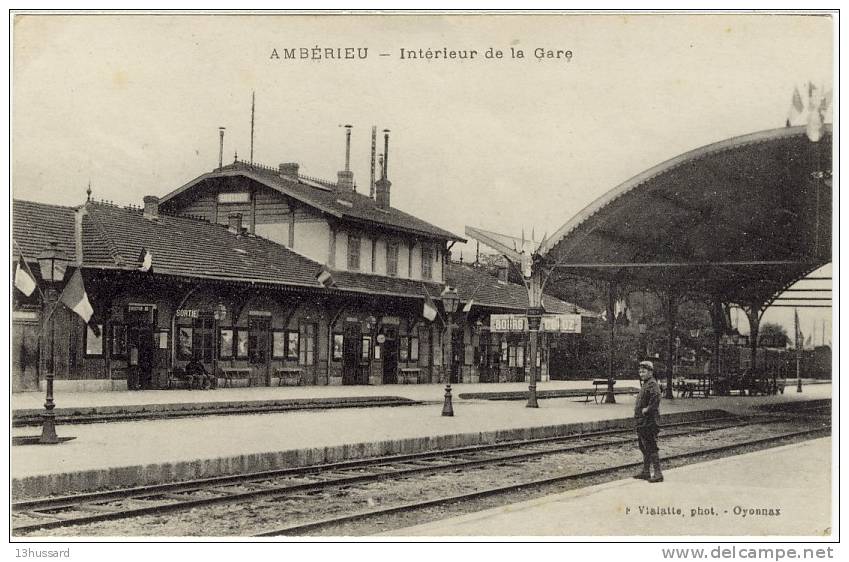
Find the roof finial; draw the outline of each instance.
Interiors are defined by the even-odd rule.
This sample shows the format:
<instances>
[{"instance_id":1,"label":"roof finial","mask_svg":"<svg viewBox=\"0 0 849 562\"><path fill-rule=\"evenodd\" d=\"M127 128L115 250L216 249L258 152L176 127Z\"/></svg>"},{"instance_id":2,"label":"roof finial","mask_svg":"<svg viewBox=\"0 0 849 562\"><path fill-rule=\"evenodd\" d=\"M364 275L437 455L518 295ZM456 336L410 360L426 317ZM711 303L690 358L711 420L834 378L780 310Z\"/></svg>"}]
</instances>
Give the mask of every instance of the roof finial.
<instances>
[{"instance_id":1,"label":"roof finial","mask_svg":"<svg viewBox=\"0 0 849 562\"><path fill-rule=\"evenodd\" d=\"M91 183L90 178L88 182L88 187L86 191L87 196L87 200L85 201L90 202L91 200L92 191L91 187Z\"/></svg>"},{"instance_id":2,"label":"roof finial","mask_svg":"<svg viewBox=\"0 0 849 562\"><path fill-rule=\"evenodd\" d=\"M238 155L237 151L234 151L234 164L236 163L238 159Z\"/></svg>"}]
</instances>

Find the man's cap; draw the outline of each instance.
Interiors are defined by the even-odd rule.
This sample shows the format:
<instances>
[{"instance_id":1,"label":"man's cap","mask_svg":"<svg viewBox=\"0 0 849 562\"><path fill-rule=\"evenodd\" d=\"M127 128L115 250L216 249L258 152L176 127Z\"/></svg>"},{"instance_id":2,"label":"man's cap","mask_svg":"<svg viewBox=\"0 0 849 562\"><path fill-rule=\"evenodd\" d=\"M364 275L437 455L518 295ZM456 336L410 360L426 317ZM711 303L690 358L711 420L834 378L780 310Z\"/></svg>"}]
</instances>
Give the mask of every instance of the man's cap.
<instances>
[{"instance_id":1,"label":"man's cap","mask_svg":"<svg viewBox=\"0 0 849 562\"><path fill-rule=\"evenodd\" d=\"M653 363L650 361L642 361L638 364L640 368L645 368L651 371L653 371Z\"/></svg>"}]
</instances>

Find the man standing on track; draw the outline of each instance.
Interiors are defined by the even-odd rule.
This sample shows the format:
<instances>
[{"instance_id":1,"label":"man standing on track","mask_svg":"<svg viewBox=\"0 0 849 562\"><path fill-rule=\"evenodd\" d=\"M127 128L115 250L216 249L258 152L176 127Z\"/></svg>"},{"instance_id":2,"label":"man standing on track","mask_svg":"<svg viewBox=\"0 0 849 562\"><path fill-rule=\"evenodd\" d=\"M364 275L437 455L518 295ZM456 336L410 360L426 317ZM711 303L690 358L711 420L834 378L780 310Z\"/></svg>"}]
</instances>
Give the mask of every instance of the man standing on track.
<instances>
[{"instance_id":1,"label":"man standing on track","mask_svg":"<svg viewBox=\"0 0 849 562\"><path fill-rule=\"evenodd\" d=\"M639 374L641 382L641 389L635 404L635 424L639 442L639 447L643 455L643 470L633 477L646 480L653 483L664 481L660 466L657 443L657 436L659 432L658 421L661 393L653 372L653 363L649 361L641 361L639 365Z\"/></svg>"}]
</instances>

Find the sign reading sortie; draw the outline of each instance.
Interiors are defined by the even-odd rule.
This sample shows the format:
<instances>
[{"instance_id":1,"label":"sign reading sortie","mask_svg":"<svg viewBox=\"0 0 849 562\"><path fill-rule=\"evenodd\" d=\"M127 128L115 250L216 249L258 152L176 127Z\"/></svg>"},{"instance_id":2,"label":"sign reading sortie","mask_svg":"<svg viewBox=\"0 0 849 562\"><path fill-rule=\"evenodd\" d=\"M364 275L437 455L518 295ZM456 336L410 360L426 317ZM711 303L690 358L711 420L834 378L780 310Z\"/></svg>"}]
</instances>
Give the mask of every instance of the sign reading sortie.
<instances>
[{"instance_id":1,"label":"sign reading sortie","mask_svg":"<svg viewBox=\"0 0 849 562\"><path fill-rule=\"evenodd\" d=\"M581 316L578 314L543 314L540 331L550 333L581 333ZM496 333L524 332L528 331L528 327L527 316L520 314L494 314L490 316L490 331Z\"/></svg>"}]
</instances>

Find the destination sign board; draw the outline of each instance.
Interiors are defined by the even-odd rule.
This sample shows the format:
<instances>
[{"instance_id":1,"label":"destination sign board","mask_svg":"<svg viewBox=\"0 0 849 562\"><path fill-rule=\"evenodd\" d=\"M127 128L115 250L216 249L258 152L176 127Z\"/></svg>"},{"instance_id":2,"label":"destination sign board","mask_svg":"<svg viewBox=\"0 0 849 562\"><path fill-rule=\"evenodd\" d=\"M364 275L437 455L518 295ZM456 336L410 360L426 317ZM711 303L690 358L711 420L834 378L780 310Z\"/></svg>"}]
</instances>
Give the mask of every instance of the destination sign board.
<instances>
[{"instance_id":1,"label":"destination sign board","mask_svg":"<svg viewBox=\"0 0 849 562\"><path fill-rule=\"evenodd\" d=\"M540 331L548 333L581 333L581 316L578 314L543 314ZM528 323L526 315L518 314L494 314L490 316L490 331L496 333L519 333L528 331Z\"/></svg>"}]
</instances>

